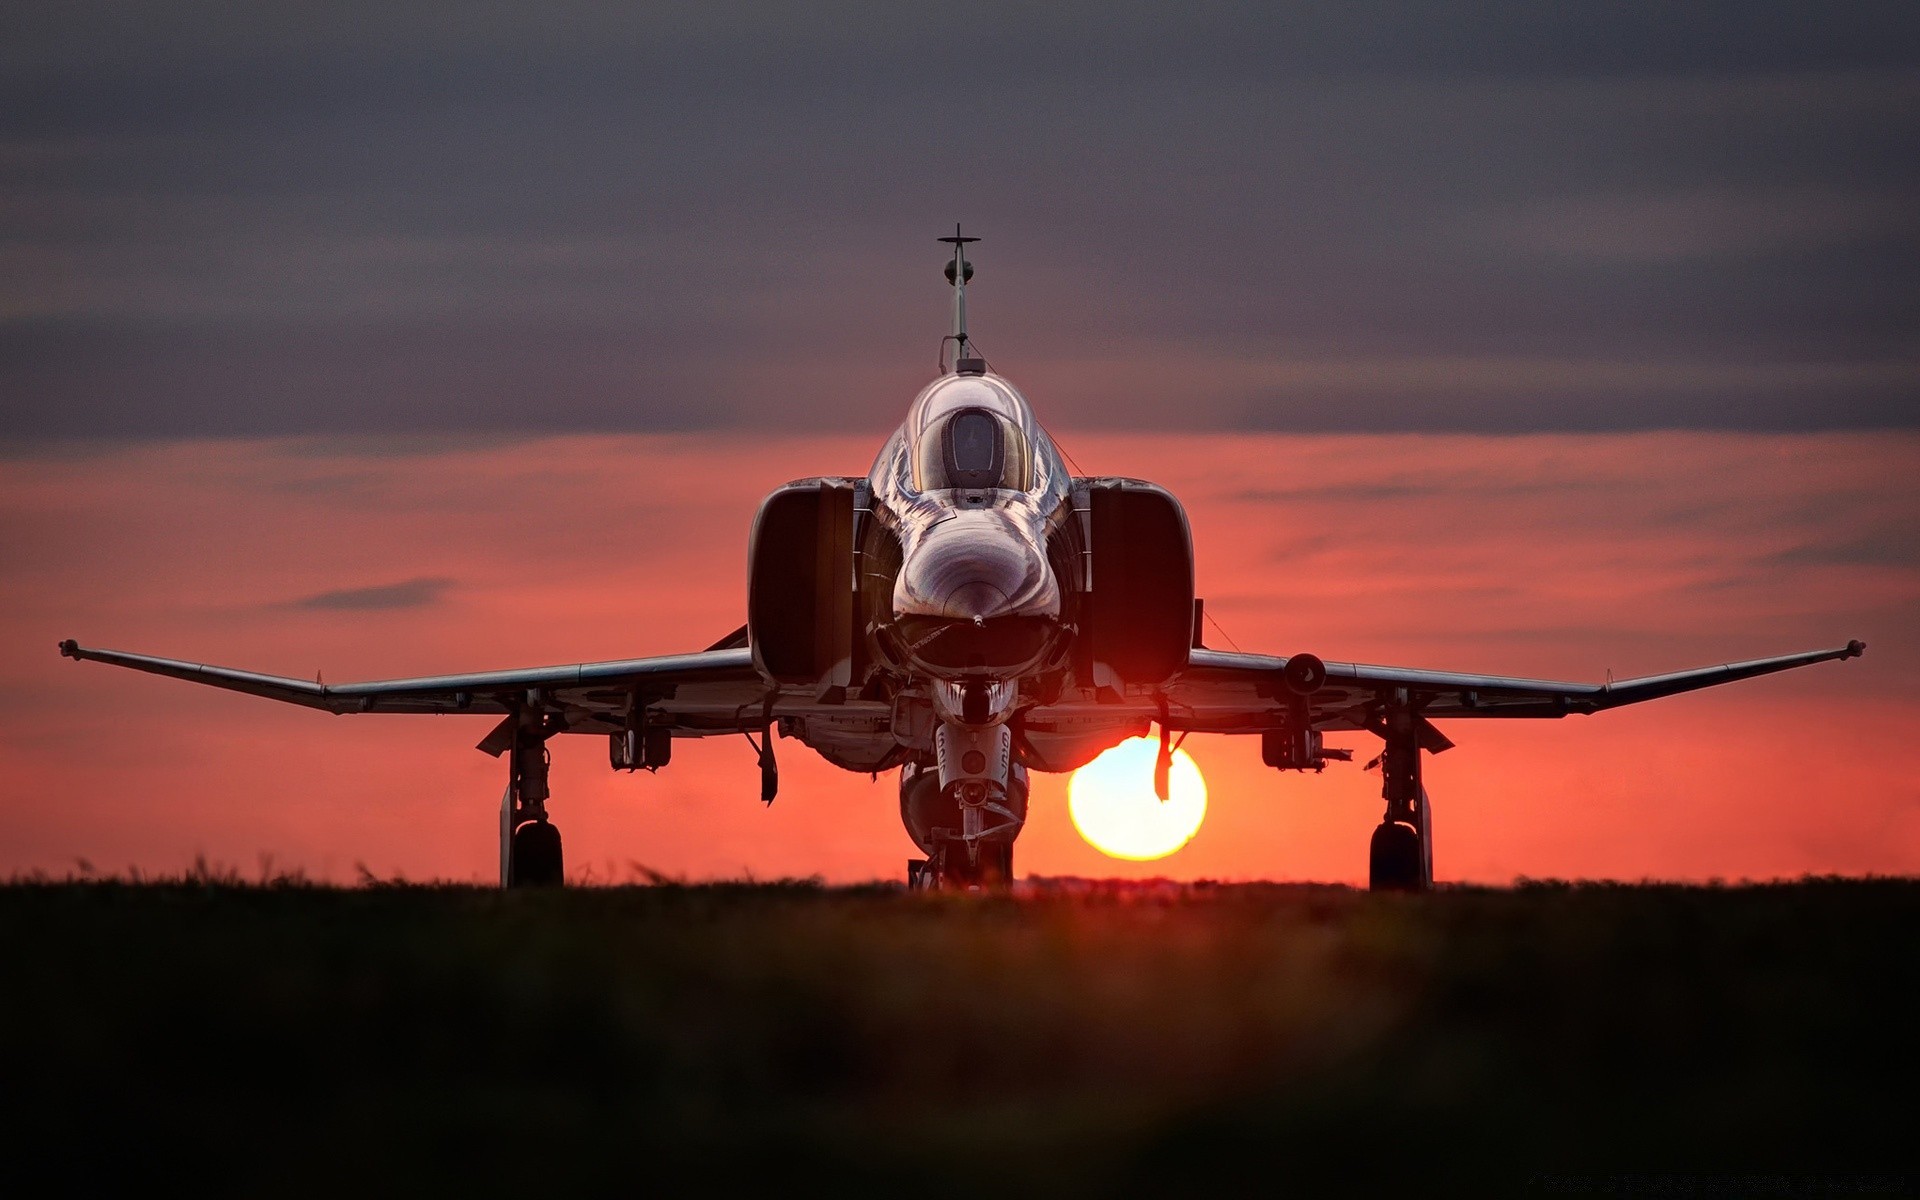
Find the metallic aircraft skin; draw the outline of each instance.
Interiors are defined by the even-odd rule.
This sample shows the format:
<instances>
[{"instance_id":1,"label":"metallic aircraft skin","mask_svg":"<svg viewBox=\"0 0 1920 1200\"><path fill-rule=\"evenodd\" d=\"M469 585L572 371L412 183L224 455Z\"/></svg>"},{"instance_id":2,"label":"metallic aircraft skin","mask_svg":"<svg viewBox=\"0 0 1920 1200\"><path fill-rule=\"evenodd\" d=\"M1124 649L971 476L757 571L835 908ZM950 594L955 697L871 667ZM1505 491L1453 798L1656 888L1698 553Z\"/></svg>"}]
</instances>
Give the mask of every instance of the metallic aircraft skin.
<instances>
[{"instance_id":1,"label":"metallic aircraft skin","mask_svg":"<svg viewBox=\"0 0 1920 1200\"><path fill-rule=\"evenodd\" d=\"M945 375L925 388L912 404L906 420L880 451L868 479L875 523L899 542L901 562L890 581L882 571L862 582L875 592L869 607L893 636L874 649L911 675L950 680L988 673L1010 678L1033 675L1060 664L1073 598L1049 562L1049 549L1070 519L1071 478L1062 458L1020 394L1008 382L981 369L978 373ZM945 473L945 442L953 425L964 422L989 425L1007 459L989 486L966 486ZM925 651L940 643L965 643L970 634L1013 623L1025 624L1032 637L1006 661L988 663L985 650L971 667Z\"/></svg>"},{"instance_id":2,"label":"metallic aircraft skin","mask_svg":"<svg viewBox=\"0 0 1920 1200\"><path fill-rule=\"evenodd\" d=\"M983 371L979 374L949 375L932 382L913 402L906 420L879 453L869 477L877 510L901 540L905 560L892 597L895 614L972 619L1017 615L1059 620L1062 598L1047 561L1046 543L1070 494L1071 479L1059 452L1035 419L1028 403L1006 380ZM941 459L938 443L953 417L977 412L989 414L1001 424L999 432L1029 460L1012 486L966 487L933 477L925 466Z\"/></svg>"},{"instance_id":3,"label":"metallic aircraft skin","mask_svg":"<svg viewBox=\"0 0 1920 1200\"><path fill-rule=\"evenodd\" d=\"M776 678L762 668L744 627L701 653L335 686L61 642L61 653L337 713L489 713L502 718L478 747L508 761L501 811L502 883L559 883L560 843L546 812L546 741L561 733L606 736L615 770L665 767L675 738L756 733L764 800L778 789L773 737L795 738L839 767L864 773L901 768L901 819L920 852L909 879L926 885L997 885L1012 878L1012 846L1025 819L1028 770L1071 771L1122 738L1160 728L1162 795L1171 736L1195 732L1260 735L1266 764L1281 770L1317 770L1348 753L1321 747L1323 731L1366 731L1381 737L1384 814L1369 852L1373 886L1416 889L1432 885L1432 825L1420 758L1453 745L1432 722L1439 719L1552 718L1585 713L1862 653L1863 643L1606 684L1568 683L1206 650L1183 613L1175 668L1166 678L1126 678L1086 648L1100 579L1089 494L1150 484L1074 477L1022 394L968 352L964 291L971 272L957 228L948 278L956 293L952 365L920 393L863 480L819 480L824 486L857 486L865 497L852 538L856 668L848 686Z\"/></svg>"}]
</instances>

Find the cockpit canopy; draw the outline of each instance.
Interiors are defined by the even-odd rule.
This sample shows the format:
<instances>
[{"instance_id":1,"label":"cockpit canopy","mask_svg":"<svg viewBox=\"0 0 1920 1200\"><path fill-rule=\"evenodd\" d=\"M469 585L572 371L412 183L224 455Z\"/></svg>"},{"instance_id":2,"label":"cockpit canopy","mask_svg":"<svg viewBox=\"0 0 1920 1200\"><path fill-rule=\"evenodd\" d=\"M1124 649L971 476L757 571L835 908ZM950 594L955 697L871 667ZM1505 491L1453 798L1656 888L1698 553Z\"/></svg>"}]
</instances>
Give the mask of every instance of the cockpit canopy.
<instances>
[{"instance_id":1,"label":"cockpit canopy","mask_svg":"<svg viewBox=\"0 0 1920 1200\"><path fill-rule=\"evenodd\" d=\"M1022 431L1005 417L980 406L955 409L924 429L917 442L914 469L915 488L922 492L946 489L1003 489L1028 490L1032 484L1032 451Z\"/></svg>"}]
</instances>

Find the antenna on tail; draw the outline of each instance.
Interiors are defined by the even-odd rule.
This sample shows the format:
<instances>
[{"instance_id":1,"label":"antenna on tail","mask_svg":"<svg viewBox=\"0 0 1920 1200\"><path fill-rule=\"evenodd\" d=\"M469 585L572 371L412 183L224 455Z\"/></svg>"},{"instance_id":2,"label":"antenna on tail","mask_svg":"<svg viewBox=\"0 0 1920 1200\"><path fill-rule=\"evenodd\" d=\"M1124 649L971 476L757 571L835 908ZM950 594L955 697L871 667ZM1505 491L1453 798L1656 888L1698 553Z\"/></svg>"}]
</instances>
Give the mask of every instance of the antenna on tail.
<instances>
[{"instance_id":1,"label":"antenna on tail","mask_svg":"<svg viewBox=\"0 0 1920 1200\"><path fill-rule=\"evenodd\" d=\"M965 296L965 286L974 275L972 264L965 259L965 246L981 238L962 236L960 224L956 223L955 234L937 240L954 246L953 261L946 266L945 274L954 291L954 311L952 332L942 341L941 368L944 373L947 369L945 354L947 340L955 343L956 350L952 369L955 374L982 374L985 370L984 360L972 356L967 330Z\"/></svg>"}]
</instances>

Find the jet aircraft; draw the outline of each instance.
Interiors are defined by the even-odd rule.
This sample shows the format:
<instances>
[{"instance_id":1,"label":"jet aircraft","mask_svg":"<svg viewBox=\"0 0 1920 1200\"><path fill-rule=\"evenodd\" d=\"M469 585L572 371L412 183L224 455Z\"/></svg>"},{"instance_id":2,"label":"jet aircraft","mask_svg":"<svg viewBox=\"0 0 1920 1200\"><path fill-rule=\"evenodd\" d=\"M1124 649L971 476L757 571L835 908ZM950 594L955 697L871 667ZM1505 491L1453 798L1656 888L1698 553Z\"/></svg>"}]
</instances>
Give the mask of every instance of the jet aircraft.
<instances>
[{"instance_id":1,"label":"jet aircraft","mask_svg":"<svg viewBox=\"0 0 1920 1200\"><path fill-rule=\"evenodd\" d=\"M1323 746L1324 733L1362 730L1381 738L1383 814L1370 839L1369 880L1375 890L1420 890L1433 886L1433 827L1421 759L1453 745L1435 722L1586 714L1864 652L1863 643L1615 682L1568 683L1206 649L1187 516L1171 492L1141 479L1075 476L1020 392L979 356L967 333L968 238L956 226L945 274L952 291L953 329L941 340L941 374L922 390L864 478L812 477L789 483L764 499L751 530L746 624L702 651L666 656L374 682L326 684L61 642L61 653L340 714L484 713L500 718L477 748L504 759L507 779L499 813L500 877L505 887L561 884L562 843L549 811L547 742L561 734L607 738L612 769L657 771L669 764L675 739L744 734L756 752L765 802L778 791L775 736L795 739L837 766L859 774L898 771L901 819L921 855L907 864L912 887L1002 887L1013 878L1013 848L1027 816L1030 771L1071 772L1123 738L1159 730L1155 788L1164 800L1174 740L1192 732L1259 736L1265 764L1281 771L1317 771L1352 752Z\"/></svg>"}]
</instances>

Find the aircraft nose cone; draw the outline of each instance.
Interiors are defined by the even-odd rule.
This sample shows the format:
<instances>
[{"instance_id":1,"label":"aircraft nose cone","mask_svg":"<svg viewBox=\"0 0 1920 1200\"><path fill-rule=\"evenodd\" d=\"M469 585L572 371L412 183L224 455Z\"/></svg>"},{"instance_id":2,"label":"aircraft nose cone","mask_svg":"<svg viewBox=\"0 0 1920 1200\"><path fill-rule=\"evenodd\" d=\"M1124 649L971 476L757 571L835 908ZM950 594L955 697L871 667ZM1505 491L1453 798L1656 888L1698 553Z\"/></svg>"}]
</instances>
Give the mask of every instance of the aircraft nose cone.
<instances>
[{"instance_id":1,"label":"aircraft nose cone","mask_svg":"<svg viewBox=\"0 0 1920 1200\"><path fill-rule=\"evenodd\" d=\"M1059 594L1046 560L1020 527L991 513L968 513L946 520L928 531L906 557L895 585L895 614L970 619L988 619L1009 615L1058 617Z\"/></svg>"}]
</instances>

